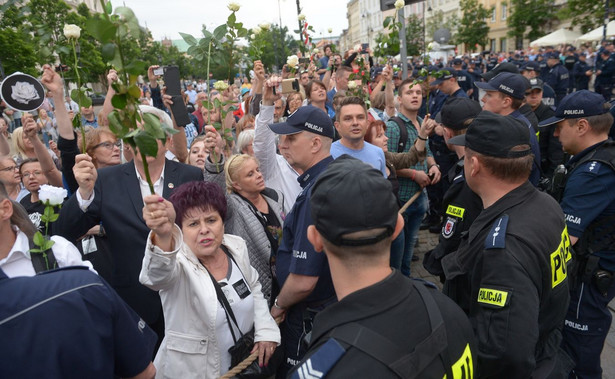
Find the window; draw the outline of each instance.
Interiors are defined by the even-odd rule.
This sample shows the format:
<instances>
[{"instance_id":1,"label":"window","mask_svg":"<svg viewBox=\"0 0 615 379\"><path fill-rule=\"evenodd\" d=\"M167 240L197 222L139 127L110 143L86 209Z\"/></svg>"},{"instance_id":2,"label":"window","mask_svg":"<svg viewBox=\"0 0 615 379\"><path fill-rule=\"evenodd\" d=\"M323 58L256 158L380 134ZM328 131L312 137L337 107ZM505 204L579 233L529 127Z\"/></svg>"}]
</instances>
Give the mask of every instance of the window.
<instances>
[{"instance_id":1,"label":"window","mask_svg":"<svg viewBox=\"0 0 615 379\"><path fill-rule=\"evenodd\" d=\"M500 41L500 51L504 52L507 51L507 39L505 38L501 38Z\"/></svg>"},{"instance_id":2,"label":"window","mask_svg":"<svg viewBox=\"0 0 615 379\"><path fill-rule=\"evenodd\" d=\"M490 39L490 50L493 52L497 51L496 50L496 39Z\"/></svg>"},{"instance_id":3,"label":"window","mask_svg":"<svg viewBox=\"0 0 615 379\"><path fill-rule=\"evenodd\" d=\"M493 6L492 11L491 22L496 22L496 17L497 19L496 12L496 8L494 7Z\"/></svg>"},{"instance_id":4,"label":"window","mask_svg":"<svg viewBox=\"0 0 615 379\"><path fill-rule=\"evenodd\" d=\"M507 19L507 4L502 4L501 9L501 20L504 21Z\"/></svg>"}]
</instances>

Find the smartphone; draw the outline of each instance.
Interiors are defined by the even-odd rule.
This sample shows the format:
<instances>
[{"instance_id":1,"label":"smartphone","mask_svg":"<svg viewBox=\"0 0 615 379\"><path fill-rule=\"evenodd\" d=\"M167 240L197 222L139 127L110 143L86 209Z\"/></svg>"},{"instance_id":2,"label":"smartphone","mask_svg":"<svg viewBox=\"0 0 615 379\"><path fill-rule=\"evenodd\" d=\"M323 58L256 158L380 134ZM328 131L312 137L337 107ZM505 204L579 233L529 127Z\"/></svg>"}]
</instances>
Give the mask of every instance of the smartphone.
<instances>
[{"instance_id":1,"label":"smartphone","mask_svg":"<svg viewBox=\"0 0 615 379\"><path fill-rule=\"evenodd\" d=\"M171 107L171 111L178 126L185 126L191 122L181 94L181 88L179 68L176 66L163 66L163 77L166 88L166 94L172 96L173 103Z\"/></svg>"},{"instance_id":2,"label":"smartphone","mask_svg":"<svg viewBox=\"0 0 615 379\"><path fill-rule=\"evenodd\" d=\"M367 53L367 49L369 48L369 44L367 43L363 43L362 45L361 43L362 50L361 48L361 53Z\"/></svg>"},{"instance_id":3,"label":"smartphone","mask_svg":"<svg viewBox=\"0 0 615 379\"><path fill-rule=\"evenodd\" d=\"M158 68L153 71L154 75L160 76L164 75L164 67L160 67Z\"/></svg>"},{"instance_id":4,"label":"smartphone","mask_svg":"<svg viewBox=\"0 0 615 379\"><path fill-rule=\"evenodd\" d=\"M303 58L299 58L298 62L300 63L298 64L309 65L310 61L310 58L309 58L301 57Z\"/></svg>"},{"instance_id":5,"label":"smartphone","mask_svg":"<svg viewBox=\"0 0 615 379\"><path fill-rule=\"evenodd\" d=\"M287 94L293 92L297 92L300 90L299 86L299 82L296 78L294 79L285 79L276 87L274 87L274 93Z\"/></svg>"}]
</instances>

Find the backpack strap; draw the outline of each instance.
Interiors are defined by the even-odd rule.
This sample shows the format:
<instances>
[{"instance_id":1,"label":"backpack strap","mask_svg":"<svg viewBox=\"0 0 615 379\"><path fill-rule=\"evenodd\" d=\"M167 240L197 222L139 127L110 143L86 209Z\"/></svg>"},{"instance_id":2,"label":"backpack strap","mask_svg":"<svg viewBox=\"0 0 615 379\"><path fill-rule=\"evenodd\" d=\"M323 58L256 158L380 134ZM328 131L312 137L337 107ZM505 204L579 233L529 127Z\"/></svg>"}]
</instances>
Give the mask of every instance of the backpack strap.
<instances>
[{"instance_id":1,"label":"backpack strap","mask_svg":"<svg viewBox=\"0 0 615 379\"><path fill-rule=\"evenodd\" d=\"M46 271L58 268L58 265L52 250L48 249L43 253L36 253L30 252L31 261L36 274ZM33 242L32 238L28 238L29 246L30 250L38 248ZM46 254L46 259L44 258Z\"/></svg>"},{"instance_id":2,"label":"backpack strap","mask_svg":"<svg viewBox=\"0 0 615 379\"><path fill-rule=\"evenodd\" d=\"M408 133L407 128L405 122L398 116L396 116L390 119L395 122L396 122L399 128L400 134L397 150L398 153L404 152L407 143L408 137Z\"/></svg>"},{"instance_id":3,"label":"backpack strap","mask_svg":"<svg viewBox=\"0 0 615 379\"><path fill-rule=\"evenodd\" d=\"M431 295L422 283L415 283L414 285L425 305L429 317L431 328L431 334L421 342L415 345L413 351L409 354L401 347L380 334L357 323L348 323L334 329L327 337L349 344L382 363L395 373L398 377L408 379L418 378L430 363L439 356L442 362L448 378L453 378L452 369L449 356L446 350L448 345L446 331L440 310Z\"/></svg>"}]
</instances>

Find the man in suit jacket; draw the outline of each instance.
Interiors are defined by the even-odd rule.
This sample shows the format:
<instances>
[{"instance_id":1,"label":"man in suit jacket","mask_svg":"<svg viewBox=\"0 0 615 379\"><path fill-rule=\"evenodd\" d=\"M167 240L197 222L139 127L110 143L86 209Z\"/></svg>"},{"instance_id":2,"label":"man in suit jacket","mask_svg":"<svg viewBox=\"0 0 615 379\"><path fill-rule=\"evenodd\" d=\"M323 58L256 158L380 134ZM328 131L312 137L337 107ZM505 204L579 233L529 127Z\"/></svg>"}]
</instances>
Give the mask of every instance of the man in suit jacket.
<instances>
[{"instance_id":1,"label":"man in suit jacket","mask_svg":"<svg viewBox=\"0 0 615 379\"><path fill-rule=\"evenodd\" d=\"M113 258L112 286L118 293L158 334L161 340L164 330L161 303L157 293L146 288L139 283L139 278L147 237L149 230L142 217L143 197L150 194L140 154L136 154L133 161L120 165L101 169L97 172L88 155L77 155L74 171L79 188L62 208L57 224L59 234L73 241L83 235L93 226L102 222L108 237ZM157 158L147 157L151 179L156 193L168 199L174 188L186 182L203 180L202 170L195 167L165 159L166 148L159 142Z\"/></svg>"}]
</instances>

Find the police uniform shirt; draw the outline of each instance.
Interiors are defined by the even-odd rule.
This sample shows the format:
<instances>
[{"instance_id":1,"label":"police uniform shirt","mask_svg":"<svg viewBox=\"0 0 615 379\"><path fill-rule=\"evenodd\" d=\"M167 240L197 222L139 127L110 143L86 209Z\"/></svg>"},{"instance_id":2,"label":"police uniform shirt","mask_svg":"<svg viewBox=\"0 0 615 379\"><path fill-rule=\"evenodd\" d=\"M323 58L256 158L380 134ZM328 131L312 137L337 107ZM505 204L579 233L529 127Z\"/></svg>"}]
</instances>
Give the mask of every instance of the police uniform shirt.
<instances>
[{"instance_id":1,"label":"police uniform shirt","mask_svg":"<svg viewBox=\"0 0 615 379\"><path fill-rule=\"evenodd\" d=\"M326 157L297 178L303 190L298 196L294 205L284 222L282 240L276 258L276 278L281 289L290 273L302 275L319 277L316 287L304 302L320 301L335 296L332 283L327 259L324 254L316 252L307 238L307 227L313 224L310 212L310 199L311 188L316 179L328 166L333 161L333 157Z\"/></svg>"},{"instance_id":2,"label":"police uniform shirt","mask_svg":"<svg viewBox=\"0 0 615 379\"><path fill-rule=\"evenodd\" d=\"M380 282L347 295L341 301L326 308L316 316L309 349L302 361L290 373L289 378L388 378L397 377L386 365L369 354L332 336L335 329L350 323L355 323L376 333L387 342L399 347L406 354L411 353L421 341L430 336L432 330L426 308L415 286L426 284L405 277L395 269L392 274ZM448 355L454 378L469 378L476 377L476 353L475 340L470 324L460 308L434 288L428 289L442 315L446 330L447 346L445 351ZM421 379L442 379L446 373L440 359L436 358L429 361L429 365L421 372L413 371ZM385 351L374 344L376 352ZM416 367L405 365L411 369Z\"/></svg>"},{"instance_id":3,"label":"police uniform shirt","mask_svg":"<svg viewBox=\"0 0 615 379\"><path fill-rule=\"evenodd\" d=\"M444 292L455 300L468 314L479 343L479 365L481 377L506 378L530 378L537 364L556 356L561 338L560 330L568 307L569 297L566 267L566 260L570 255L570 245L563 214L558 204L552 197L535 189L528 181L483 210L474 221L456 253L446 256L442 262L446 277Z\"/></svg>"},{"instance_id":4,"label":"police uniform shirt","mask_svg":"<svg viewBox=\"0 0 615 379\"><path fill-rule=\"evenodd\" d=\"M568 88L569 84L569 71L560 63L556 63L548 72L546 76L544 81L553 88L556 94L565 94Z\"/></svg>"},{"instance_id":5,"label":"police uniform shirt","mask_svg":"<svg viewBox=\"0 0 615 379\"><path fill-rule=\"evenodd\" d=\"M442 199L444 217L438 245L425 258L423 263L426 269L433 275L442 275L443 273L440 261L443 257L457 250L459 246L462 236L470 227L473 221L483 209L482 201L479 196L469 188L465 179L463 168L465 163L462 157L448 172L451 184Z\"/></svg>"},{"instance_id":6,"label":"police uniform shirt","mask_svg":"<svg viewBox=\"0 0 615 379\"><path fill-rule=\"evenodd\" d=\"M457 80L458 84L466 93L471 89L473 89L473 82L472 75L465 70L456 70L457 76Z\"/></svg>"},{"instance_id":7,"label":"police uniform shirt","mask_svg":"<svg viewBox=\"0 0 615 379\"><path fill-rule=\"evenodd\" d=\"M135 312L121 300L115 291L95 274L82 267L71 267L37 274L36 278L22 277L9 279L0 270L0 333L2 340L0 355L5 364L0 365L0 378L93 378L132 377L142 372L151 361L157 336Z\"/></svg>"},{"instance_id":8,"label":"police uniform shirt","mask_svg":"<svg viewBox=\"0 0 615 379\"><path fill-rule=\"evenodd\" d=\"M555 109L555 92L552 87L545 83L543 85L543 94L542 103L546 105Z\"/></svg>"},{"instance_id":9,"label":"police uniform shirt","mask_svg":"<svg viewBox=\"0 0 615 379\"><path fill-rule=\"evenodd\" d=\"M581 238L585 230L598 216L615 214L615 172L605 163L590 160L583 163L574 169L567 180L561 203L570 235ZM605 269L615 272L615 257L612 252L600 251L593 253L601 258L600 264ZM570 159L567 166L571 166L605 142L601 142L584 150Z\"/></svg>"}]
</instances>

